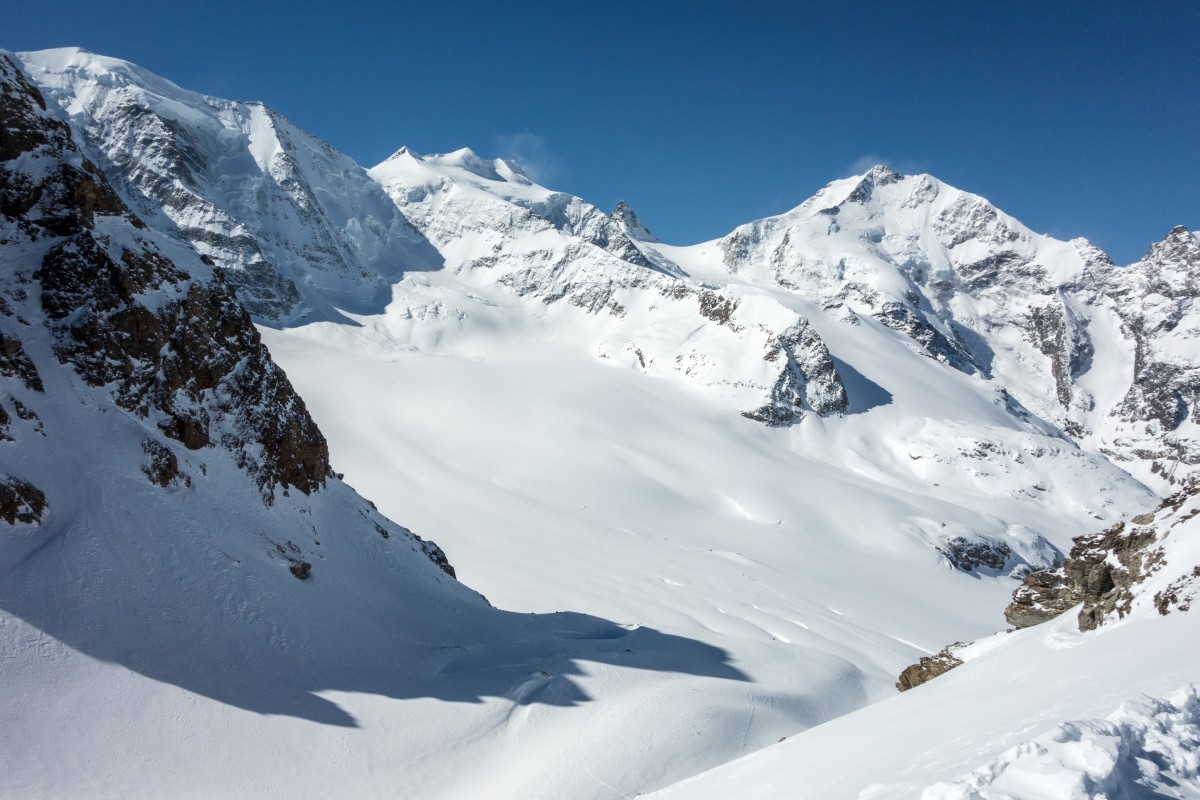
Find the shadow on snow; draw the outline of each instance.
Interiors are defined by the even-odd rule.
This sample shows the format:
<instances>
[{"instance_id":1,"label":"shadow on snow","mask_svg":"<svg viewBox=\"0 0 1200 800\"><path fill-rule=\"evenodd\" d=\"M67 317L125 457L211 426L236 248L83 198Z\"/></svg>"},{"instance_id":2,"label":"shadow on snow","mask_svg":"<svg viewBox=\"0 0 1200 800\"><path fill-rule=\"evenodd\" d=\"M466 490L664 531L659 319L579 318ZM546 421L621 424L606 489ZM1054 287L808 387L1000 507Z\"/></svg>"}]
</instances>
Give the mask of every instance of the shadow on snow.
<instances>
[{"instance_id":1,"label":"shadow on snow","mask_svg":"<svg viewBox=\"0 0 1200 800\"><path fill-rule=\"evenodd\" d=\"M522 614L497 610L448 579L419 605L398 590L394 604L367 603L344 581L298 581L283 569L258 570L241 582L224 577L208 563L204 574L189 575L189 569L139 571L138 559L97 551L99 536L76 527L14 549L12 538L0 550L7 573L0 587L0 608L89 657L122 666L144 676L251 712L291 716L327 725L357 727L357 719L319 692L332 691L474 703L501 697L514 703L574 706L592 700L576 679L584 661L632 669L743 681L749 680L720 648L646 627L626 626L580 613ZM189 561L186 545L170 559Z\"/></svg>"}]
</instances>

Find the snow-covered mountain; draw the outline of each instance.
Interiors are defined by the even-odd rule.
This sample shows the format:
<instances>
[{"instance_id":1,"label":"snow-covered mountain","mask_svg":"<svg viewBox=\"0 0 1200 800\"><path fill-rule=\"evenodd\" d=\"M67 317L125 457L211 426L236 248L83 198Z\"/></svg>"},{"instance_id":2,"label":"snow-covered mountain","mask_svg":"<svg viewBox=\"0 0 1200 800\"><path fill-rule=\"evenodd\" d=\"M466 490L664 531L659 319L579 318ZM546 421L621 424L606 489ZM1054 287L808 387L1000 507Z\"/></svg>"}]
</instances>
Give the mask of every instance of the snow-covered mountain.
<instances>
[{"instance_id":1,"label":"snow-covered mountain","mask_svg":"<svg viewBox=\"0 0 1200 800\"><path fill-rule=\"evenodd\" d=\"M389 285L406 270L437 268L437 256L370 178L350 159L260 104L218 100L185 90L134 65L72 48L23 55L24 63L46 98L66 111L84 153L105 172L120 196L149 224L186 241L224 273L252 314L285 323L330 317L335 307L366 313L386 305Z\"/></svg>"},{"instance_id":2,"label":"snow-covered mountain","mask_svg":"<svg viewBox=\"0 0 1200 800\"><path fill-rule=\"evenodd\" d=\"M69 48L24 55L36 82L71 118L81 144L133 209L181 237L220 267L259 320L283 326L349 313L379 314L402 274L441 268L463 277L463 285L506 286L516 294L631 318L596 349L599 355L637 363L645 372L679 371L703 387L721 387L737 410L771 424L791 424L807 410L826 416L847 410L846 390L810 315L795 312L794 296L851 325L866 316L904 335L921 351L1009 393L1016 413L1030 412L1163 490L1192 472L1199 462L1191 307L1200 266L1200 243L1186 229L1176 229L1140 263L1120 269L1086 240L1064 242L1034 233L984 200L925 175L902 176L885 167L831 184L786 214L746 224L715 242L684 248L662 245L625 203L608 216L582 199L535 185L517 165L463 151L422 157L404 148L368 172L260 104L223 101L188 92L131 64ZM744 287L756 288L756 306L731 319ZM637 311L655 305L651 333Z\"/></svg>"},{"instance_id":3,"label":"snow-covered mountain","mask_svg":"<svg viewBox=\"0 0 1200 800\"><path fill-rule=\"evenodd\" d=\"M194 95L127 62L61 49L5 60L1 263L5 405L0 515L14 531L2 553L5 647L0 677L24 738L0 754L10 794L181 793L228 796L379 794L419 797L611 797L655 790L810 728L805 740L845 744L856 722L928 713L923 700L983 669L969 664L892 701L899 671L951 641L982 640L999 628L1016 579L1061 565L1079 536L1119 524L1197 468L1195 305L1200 241L1178 228L1136 265L1119 269L1093 245L1038 235L982 199L924 175L902 176L884 167L828 185L798 208L692 247L663 244L625 203L608 215L581 199L534 184L518 165L464 151L422 157L405 148L368 171L262 106ZM1192 658L1134 615L1133 626L1178 685L1198 680ZM1037 660L1019 643L996 649L1062 676L1055 691L1067 693L1079 659ZM1031 691L990 726L987 742L1012 742L1015 713L1047 695ZM443 553L386 518L437 538L466 586L450 579ZM1063 646L1110 657L1100 630ZM1141 656L1126 655L1112 682L1135 672Z\"/></svg>"},{"instance_id":4,"label":"snow-covered mountain","mask_svg":"<svg viewBox=\"0 0 1200 800\"><path fill-rule=\"evenodd\" d=\"M1061 241L1035 233L979 197L950 187L928 175L904 176L878 166L865 175L832 183L791 212L742 226L720 240L686 249L643 244L682 265L690 274L799 294L850 321L867 316L906 336L927 355L1000 386L1025 409L1068 434L1089 450L1106 454L1143 481L1165 488L1193 473L1200 460L1196 426L1196 392L1193 302L1200 268L1197 238L1185 229L1177 228L1140 263L1121 269L1086 240Z\"/></svg>"}]
</instances>

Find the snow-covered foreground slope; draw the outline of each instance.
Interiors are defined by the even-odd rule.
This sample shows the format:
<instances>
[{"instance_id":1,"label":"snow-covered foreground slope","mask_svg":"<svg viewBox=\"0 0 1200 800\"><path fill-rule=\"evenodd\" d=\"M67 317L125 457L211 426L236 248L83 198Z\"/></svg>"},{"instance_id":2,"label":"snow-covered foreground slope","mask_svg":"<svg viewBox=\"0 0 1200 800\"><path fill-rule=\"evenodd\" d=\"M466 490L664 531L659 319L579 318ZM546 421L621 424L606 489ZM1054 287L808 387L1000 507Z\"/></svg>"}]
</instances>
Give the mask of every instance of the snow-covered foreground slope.
<instances>
[{"instance_id":1,"label":"snow-covered foreground slope","mask_svg":"<svg viewBox=\"0 0 1200 800\"><path fill-rule=\"evenodd\" d=\"M960 651L966 663L922 686L809 731L743 759L653 795L664 800L704 800L733 797L776 798L920 798L934 800L1155 797L1200 798L1200 707L1195 688L1200 685L1200 617L1186 612L1200 593L1200 493L1194 489L1176 505L1137 519L1134 537L1149 537L1141 580L1133 583L1128 610L1110 614L1099 628L1081 633L1075 612L1015 633L1000 633Z\"/></svg>"},{"instance_id":2,"label":"snow-covered foreground slope","mask_svg":"<svg viewBox=\"0 0 1200 800\"><path fill-rule=\"evenodd\" d=\"M1013 634L1009 643L919 688L841 718L653 796L665 800L723 800L730 797L777 798L925 798L929 800L987 798L1197 797L1200 789L1195 762L1197 714L1195 699L1178 698L1185 710L1173 720L1148 721L1145 714L1116 713L1126 703L1146 702L1141 695L1167 700L1200 680L1200 632L1195 615L1174 615L1166 618L1129 623L1089 634L1079 633L1070 617ZM1169 773L1158 794L1113 792L1133 779L1153 776L1155 762L1168 774L1166 759L1152 755L1157 749L1184 766L1188 785L1173 795ZM1114 716L1113 731L1102 722Z\"/></svg>"}]
</instances>

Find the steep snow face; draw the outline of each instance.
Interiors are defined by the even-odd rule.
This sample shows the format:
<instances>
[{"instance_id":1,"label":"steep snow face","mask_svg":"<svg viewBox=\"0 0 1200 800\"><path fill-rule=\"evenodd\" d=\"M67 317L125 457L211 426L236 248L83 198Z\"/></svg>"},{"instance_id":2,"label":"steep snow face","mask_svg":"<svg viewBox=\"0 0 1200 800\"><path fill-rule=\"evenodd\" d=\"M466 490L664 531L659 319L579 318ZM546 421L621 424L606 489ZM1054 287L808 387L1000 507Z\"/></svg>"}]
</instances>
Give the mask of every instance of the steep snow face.
<instances>
[{"instance_id":1,"label":"steep snow face","mask_svg":"<svg viewBox=\"0 0 1200 800\"><path fill-rule=\"evenodd\" d=\"M645 252L674 261L693 275L723 284L738 283L801 296L835 313L868 316L905 335L927 355L1003 388L1024 408L1066 432L1093 451L1114 458L1141 479L1165 489L1186 476L1196 465L1196 433L1187 422L1193 415L1195 352L1187 347L1196 288L1195 238L1177 229L1141 263L1122 271L1085 239L1065 242L1034 233L984 200L925 175L905 176L878 166L865 175L832 183L791 212L742 226L720 240L684 249L638 240ZM1155 294L1150 285L1173 285L1169 295Z\"/></svg>"},{"instance_id":2,"label":"steep snow face","mask_svg":"<svg viewBox=\"0 0 1200 800\"><path fill-rule=\"evenodd\" d=\"M122 198L148 223L181 238L227 274L249 311L276 324L335 317L338 307L364 313L384 307L390 285L406 271L439 267L438 257L375 183L354 162L260 104L219 100L182 89L133 65L73 48L27 53L20 56L47 99L67 112L86 154L102 168Z\"/></svg>"}]
</instances>

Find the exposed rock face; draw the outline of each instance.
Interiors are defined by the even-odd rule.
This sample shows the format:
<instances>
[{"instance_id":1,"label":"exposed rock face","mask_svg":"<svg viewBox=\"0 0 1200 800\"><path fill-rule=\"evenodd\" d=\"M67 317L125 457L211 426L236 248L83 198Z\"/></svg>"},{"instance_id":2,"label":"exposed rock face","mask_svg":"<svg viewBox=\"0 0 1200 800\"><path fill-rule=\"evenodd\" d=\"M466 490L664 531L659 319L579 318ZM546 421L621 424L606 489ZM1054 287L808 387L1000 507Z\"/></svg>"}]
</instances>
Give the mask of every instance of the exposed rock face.
<instances>
[{"instance_id":1,"label":"exposed rock face","mask_svg":"<svg viewBox=\"0 0 1200 800\"><path fill-rule=\"evenodd\" d=\"M956 648L962 647L964 643L958 642L945 648L933 656L922 657L918 663L911 665L903 670L895 687L901 692L906 691L929 681L964 663L962 659L958 658L953 652Z\"/></svg>"},{"instance_id":2,"label":"exposed rock face","mask_svg":"<svg viewBox=\"0 0 1200 800\"><path fill-rule=\"evenodd\" d=\"M151 482L163 488L168 488L191 485L191 478L181 470L177 458L170 448L160 442L150 439L143 441L142 448L147 457L147 461L141 468L143 472Z\"/></svg>"},{"instance_id":3,"label":"exposed rock face","mask_svg":"<svg viewBox=\"0 0 1200 800\"><path fill-rule=\"evenodd\" d=\"M1025 578L1022 584L1014 591L1012 603L1005 609L1005 619L1016 628L1025 628L1053 619L1081 602L1082 597L1069 586L1064 568L1058 568L1032 573Z\"/></svg>"},{"instance_id":4,"label":"exposed rock face","mask_svg":"<svg viewBox=\"0 0 1200 800\"><path fill-rule=\"evenodd\" d=\"M1190 610L1200 592L1200 564L1193 567L1190 573L1186 573L1175 580L1165 589L1155 594L1154 599L1154 604L1159 613L1165 616L1175 610L1186 612Z\"/></svg>"},{"instance_id":5,"label":"exposed rock face","mask_svg":"<svg viewBox=\"0 0 1200 800\"><path fill-rule=\"evenodd\" d=\"M246 313L218 275L209 283L195 281L153 250L121 249L114 259L111 245L90 235L77 235L50 249L35 277L42 282L42 306L58 336L57 354L93 386L111 386L117 404L145 417L155 414L162 432L193 450L215 443L243 454L243 467L256 478L266 497L273 497L274 487L294 487L307 494L321 487L330 473L326 442L283 374L270 359Z\"/></svg>"},{"instance_id":6,"label":"exposed rock face","mask_svg":"<svg viewBox=\"0 0 1200 800\"><path fill-rule=\"evenodd\" d=\"M424 554L445 573L452 578L456 578L456 573L454 568L450 563L444 551L435 543L431 541L423 539L410 531L407 531L418 544Z\"/></svg>"},{"instance_id":7,"label":"exposed rock face","mask_svg":"<svg viewBox=\"0 0 1200 800\"><path fill-rule=\"evenodd\" d=\"M1090 630L1099 626L1108 615L1115 613L1122 617L1128 613L1133 598L1131 587L1142 579L1146 571L1153 567L1144 559L1146 548L1156 540L1155 532L1151 528L1133 527L1127 530L1122 523L1102 533L1077 538L1069 559L1064 567L1068 586L1078 592L1084 604L1079 614L1079 626L1081 630Z\"/></svg>"},{"instance_id":8,"label":"exposed rock face","mask_svg":"<svg viewBox=\"0 0 1200 800\"><path fill-rule=\"evenodd\" d=\"M112 217L140 228L134 216L75 147L63 124L48 114L36 89L23 80L20 69L6 58L2 60L5 94L3 122L22 132L16 142L6 138L5 151L14 155L0 171L0 184L22 213L5 217L32 240L52 240L33 276L41 309L56 337L54 352L91 386L106 387L119 407L154 420L161 432L194 450L214 443L235 452L269 501L277 488L296 488L307 494L321 487L330 473L326 442L280 369L271 361L245 311L218 275L208 281L195 279L168 260L151 240L116 229L98 231L98 219ZM0 340L0 372L19 378L29 389L41 391L41 380L17 337L5 335ZM44 162L55 164L47 176Z\"/></svg>"},{"instance_id":9,"label":"exposed rock face","mask_svg":"<svg viewBox=\"0 0 1200 800\"><path fill-rule=\"evenodd\" d=\"M44 493L29 482L9 476L0 480L0 519L11 525L19 523L30 524L40 524L47 507L47 503Z\"/></svg>"},{"instance_id":10,"label":"exposed rock face","mask_svg":"<svg viewBox=\"0 0 1200 800\"><path fill-rule=\"evenodd\" d=\"M43 392L44 388L36 367L26 353L20 340L15 337L9 337L0 332L0 375L20 380L30 390L36 392Z\"/></svg>"},{"instance_id":11,"label":"exposed rock face","mask_svg":"<svg viewBox=\"0 0 1200 800\"><path fill-rule=\"evenodd\" d=\"M782 361L782 369L771 390L770 402L743 415L772 426L786 425L797 421L807 409L821 416L841 415L847 411L849 403L847 393L826 346L808 322L802 318L773 338L764 357L764 361L775 362Z\"/></svg>"},{"instance_id":12,"label":"exposed rock face","mask_svg":"<svg viewBox=\"0 0 1200 800\"><path fill-rule=\"evenodd\" d=\"M1014 555L1012 549L1004 542L985 539L981 540L973 540L960 536L949 540L941 551L956 568L966 572L975 572L981 569L1000 571L1006 567Z\"/></svg>"},{"instance_id":13,"label":"exposed rock face","mask_svg":"<svg viewBox=\"0 0 1200 800\"><path fill-rule=\"evenodd\" d=\"M1074 546L1062 568L1030 574L1014 593L1012 602L1005 611L1005 619L1016 628L1028 627L1051 619L1082 603L1078 618L1080 631L1092 630L1114 615L1119 618L1129 613L1138 585L1159 568L1162 562L1160 526L1156 525L1156 517L1176 509L1200 491L1200 485L1194 484L1165 499L1155 512L1134 517L1129 524L1120 523L1100 533L1076 537ZM1191 575L1185 575L1174 585L1156 595L1155 602L1162 614L1178 603L1183 587L1190 584Z\"/></svg>"},{"instance_id":14,"label":"exposed rock face","mask_svg":"<svg viewBox=\"0 0 1200 800\"><path fill-rule=\"evenodd\" d=\"M1104 532L1078 537L1063 567L1050 573L1035 573L1027 577L1015 593L1013 601L1005 612L1006 621L1019 628L1046 621L1081 603L1079 625L1081 630L1095 629L1109 614L1126 615L1132 599L1131 587L1141 579L1149 567L1144 560L1145 551L1156 539L1153 529L1120 523Z\"/></svg>"},{"instance_id":15,"label":"exposed rock face","mask_svg":"<svg viewBox=\"0 0 1200 800\"><path fill-rule=\"evenodd\" d=\"M1200 365L1192 355L1196 339L1200 334L1200 315L1196 314L1196 299L1200 292L1200 240L1183 226L1177 226L1136 264L1113 274L1108 290L1134 349L1133 382L1113 414L1127 425L1130 451L1136 456L1153 460L1154 470L1171 483L1184 480L1200 462L1200 445L1194 433L1200 422Z\"/></svg>"},{"instance_id":16,"label":"exposed rock face","mask_svg":"<svg viewBox=\"0 0 1200 800\"><path fill-rule=\"evenodd\" d=\"M611 220L620 227L624 234L634 241L655 242L659 241L640 220L630 206L624 201L619 201L610 216Z\"/></svg>"}]
</instances>

